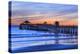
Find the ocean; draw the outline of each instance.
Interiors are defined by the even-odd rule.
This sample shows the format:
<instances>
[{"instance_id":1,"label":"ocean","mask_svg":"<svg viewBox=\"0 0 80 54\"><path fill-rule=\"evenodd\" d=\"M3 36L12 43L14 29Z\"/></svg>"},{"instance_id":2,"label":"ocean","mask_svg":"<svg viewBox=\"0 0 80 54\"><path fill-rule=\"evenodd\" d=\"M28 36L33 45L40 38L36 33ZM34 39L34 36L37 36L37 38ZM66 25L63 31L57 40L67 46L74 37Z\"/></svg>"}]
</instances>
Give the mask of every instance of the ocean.
<instances>
[{"instance_id":1,"label":"ocean","mask_svg":"<svg viewBox=\"0 0 80 54\"><path fill-rule=\"evenodd\" d=\"M76 35L72 35L68 34L58 33L58 38L54 37L56 36L55 33L41 31L27 30L21 30L20 31L19 26L11 26L11 33L10 34L12 35L9 35L9 47L12 53L26 52L39 51L53 50L57 50L72 49L77 49L78 47L78 43L77 45L78 40L76 39L78 39ZM58 42L58 44L55 43L57 38Z\"/></svg>"}]
</instances>

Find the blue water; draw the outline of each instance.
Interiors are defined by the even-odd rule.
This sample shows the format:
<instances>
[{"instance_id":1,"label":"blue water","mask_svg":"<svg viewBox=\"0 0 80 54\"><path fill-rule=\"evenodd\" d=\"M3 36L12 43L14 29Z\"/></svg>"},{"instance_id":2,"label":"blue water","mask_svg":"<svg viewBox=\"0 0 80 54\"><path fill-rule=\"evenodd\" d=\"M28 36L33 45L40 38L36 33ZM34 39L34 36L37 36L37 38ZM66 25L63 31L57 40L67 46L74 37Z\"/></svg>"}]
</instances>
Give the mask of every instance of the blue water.
<instances>
[{"instance_id":1,"label":"blue water","mask_svg":"<svg viewBox=\"0 0 80 54\"><path fill-rule=\"evenodd\" d=\"M77 48L77 36L73 35L73 36L69 34L64 34L60 33L58 34L59 38L58 36L59 43L57 44L55 44L55 39L56 41L55 34L54 33L46 32L37 31L29 30L20 30L18 26L12 26L11 29L11 33L10 40L9 40L11 44L11 48L10 46L12 52L14 53L17 52L25 52L36 51L40 51L44 50L42 51L47 50L54 50L67 49L73 49Z\"/></svg>"}]
</instances>

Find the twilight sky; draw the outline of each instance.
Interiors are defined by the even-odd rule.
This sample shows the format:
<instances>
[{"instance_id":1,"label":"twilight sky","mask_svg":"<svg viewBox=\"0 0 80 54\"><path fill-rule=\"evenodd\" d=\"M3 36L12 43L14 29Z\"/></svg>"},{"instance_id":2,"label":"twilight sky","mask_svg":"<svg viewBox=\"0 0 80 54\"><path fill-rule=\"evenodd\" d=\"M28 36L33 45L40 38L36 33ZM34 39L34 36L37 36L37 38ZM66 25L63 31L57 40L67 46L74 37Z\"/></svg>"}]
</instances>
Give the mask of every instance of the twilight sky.
<instances>
[{"instance_id":1,"label":"twilight sky","mask_svg":"<svg viewBox=\"0 0 80 54\"><path fill-rule=\"evenodd\" d=\"M48 24L54 24L55 21L59 21L61 25L77 25L78 24L77 20L78 22L78 13L76 12L78 12L77 8L78 10L77 5L70 5L66 4L68 5L62 4L53 4L49 3L51 4L47 3L39 3L27 2L13 1L11 6L12 8L12 15L11 20L12 22L11 23L15 25L18 25L26 20L27 20L34 24L39 23L44 23L42 22L47 21Z\"/></svg>"}]
</instances>

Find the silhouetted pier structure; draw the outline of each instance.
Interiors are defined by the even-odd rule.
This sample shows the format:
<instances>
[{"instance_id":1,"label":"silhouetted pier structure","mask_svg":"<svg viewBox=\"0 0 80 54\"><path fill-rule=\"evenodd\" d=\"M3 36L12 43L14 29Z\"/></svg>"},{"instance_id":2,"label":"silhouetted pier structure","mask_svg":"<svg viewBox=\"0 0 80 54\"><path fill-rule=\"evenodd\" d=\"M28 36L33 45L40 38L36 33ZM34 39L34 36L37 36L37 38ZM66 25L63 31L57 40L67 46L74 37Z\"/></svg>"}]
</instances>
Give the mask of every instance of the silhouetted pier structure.
<instances>
[{"instance_id":1,"label":"silhouetted pier structure","mask_svg":"<svg viewBox=\"0 0 80 54\"><path fill-rule=\"evenodd\" d=\"M74 40L75 39L76 39L78 35L78 26L63 26L59 25L59 22L57 20L54 25L50 24L48 24L45 22L42 24L31 24L30 22L26 21L22 23L21 23L19 28L22 30L30 30L41 31L45 32L54 33L54 35L53 35L55 38L55 44L59 44L59 40L61 40L59 38L61 35L59 34L66 34L66 36L65 35L62 35L62 36L67 37L68 36L72 36L71 37L75 36ZM74 38L69 38L72 40ZM63 39L64 39L64 38L63 37ZM68 40L68 39L67 38L67 40Z\"/></svg>"},{"instance_id":2,"label":"silhouetted pier structure","mask_svg":"<svg viewBox=\"0 0 80 54\"><path fill-rule=\"evenodd\" d=\"M77 37L78 33L78 26L63 26L65 25L60 26L59 24L60 23L56 21L55 24L56 25L48 24L31 24L30 22L26 21L22 23L21 23L19 27L21 30L32 30L41 31L54 33L61 33L65 34L76 35Z\"/></svg>"}]
</instances>

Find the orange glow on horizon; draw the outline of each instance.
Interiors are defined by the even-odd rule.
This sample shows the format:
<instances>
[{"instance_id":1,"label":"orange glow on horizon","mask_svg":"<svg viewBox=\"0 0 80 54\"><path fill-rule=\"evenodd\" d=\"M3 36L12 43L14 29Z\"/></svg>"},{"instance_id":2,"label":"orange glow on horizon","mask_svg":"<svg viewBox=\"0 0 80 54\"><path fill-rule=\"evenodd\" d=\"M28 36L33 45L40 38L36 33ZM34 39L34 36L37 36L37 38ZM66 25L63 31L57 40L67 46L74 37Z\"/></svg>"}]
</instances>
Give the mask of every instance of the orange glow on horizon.
<instances>
[{"instance_id":1,"label":"orange glow on horizon","mask_svg":"<svg viewBox=\"0 0 80 54\"><path fill-rule=\"evenodd\" d=\"M55 19L49 18L43 18L45 19L34 20L28 20L29 21L32 23L30 24L43 24L46 20L47 24L53 24L53 26L55 21L59 21L60 25L78 25L78 20L77 19L71 20L65 20L64 22L64 19L62 19L56 18L58 19L54 18ZM11 18L11 23L14 25L18 25L23 22L26 21L26 19L20 18Z\"/></svg>"}]
</instances>

